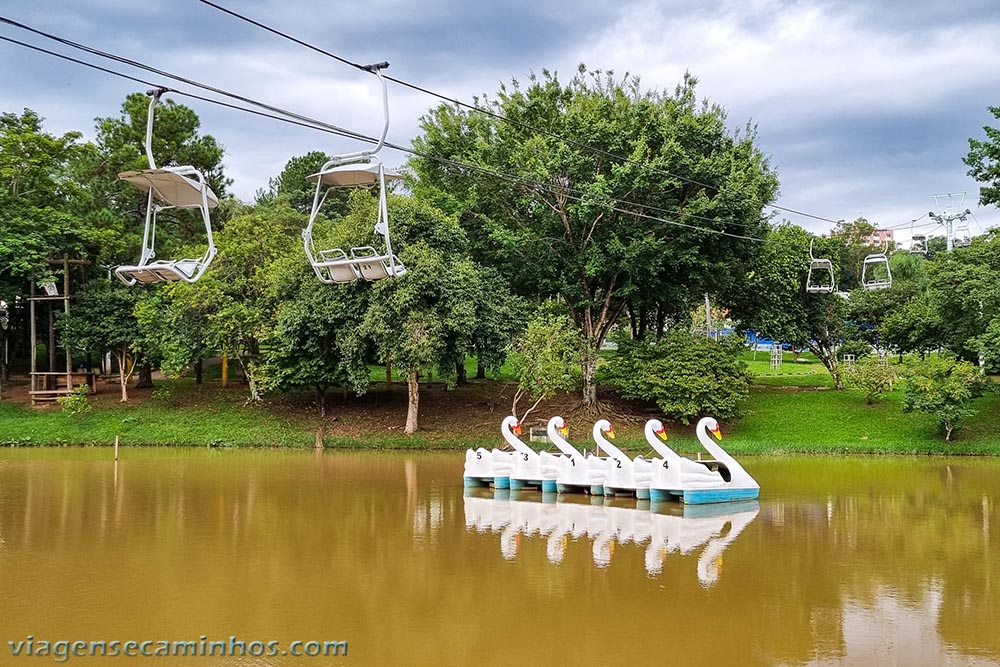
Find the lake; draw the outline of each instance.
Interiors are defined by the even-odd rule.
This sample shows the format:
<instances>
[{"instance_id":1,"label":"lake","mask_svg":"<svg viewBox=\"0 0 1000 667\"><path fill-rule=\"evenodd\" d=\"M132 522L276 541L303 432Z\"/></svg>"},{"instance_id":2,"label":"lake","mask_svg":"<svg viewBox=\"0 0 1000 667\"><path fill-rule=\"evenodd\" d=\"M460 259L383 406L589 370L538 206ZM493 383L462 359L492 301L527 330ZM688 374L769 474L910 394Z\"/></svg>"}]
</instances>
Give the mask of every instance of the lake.
<instances>
[{"instance_id":1,"label":"lake","mask_svg":"<svg viewBox=\"0 0 1000 667\"><path fill-rule=\"evenodd\" d=\"M462 489L462 453L371 453L163 448L122 449L116 465L111 449L95 448L0 449L0 665L77 664L112 664L313 666L338 665L682 664L687 665L1000 665L1000 549L993 548L992 526L999 528L1000 460L974 458L745 458L744 464L762 486L760 501L714 506L651 505L635 501Z\"/></svg>"}]
</instances>

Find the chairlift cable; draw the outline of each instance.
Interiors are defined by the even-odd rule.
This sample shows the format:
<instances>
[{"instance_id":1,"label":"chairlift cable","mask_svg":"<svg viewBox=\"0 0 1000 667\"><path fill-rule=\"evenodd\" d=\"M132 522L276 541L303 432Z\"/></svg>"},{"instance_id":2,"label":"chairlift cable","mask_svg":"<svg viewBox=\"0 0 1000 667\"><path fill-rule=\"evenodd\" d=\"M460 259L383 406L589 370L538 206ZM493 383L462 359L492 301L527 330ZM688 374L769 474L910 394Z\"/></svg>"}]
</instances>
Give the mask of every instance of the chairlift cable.
<instances>
[{"instance_id":1,"label":"chairlift cable","mask_svg":"<svg viewBox=\"0 0 1000 667\"><path fill-rule=\"evenodd\" d=\"M447 102L491 117L514 126L605 157L611 158L626 164L644 165L644 164L621 155L575 140L564 137L555 133L521 121L514 120L491 110L450 97L413 83L387 75L386 80ZM333 53L209 0L198 0L199 2L313 51L360 70L365 70L365 66ZM720 188L697 180L675 174L656 167L655 171L674 179L718 192ZM766 207L834 224L840 221L769 203Z\"/></svg>"},{"instance_id":2,"label":"chairlift cable","mask_svg":"<svg viewBox=\"0 0 1000 667\"><path fill-rule=\"evenodd\" d=\"M193 93L171 88L166 89L171 92L228 108L253 114L370 143L377 143L377 139L359 133L269 105L151 67L109 54L25 27L27 29L75 48L80 48L94 54L150 71L231 97L290 117L285 118L243 107ZM578 189L560 187L517 176L510 175L454 160L428 154L390 142L385 142L386 146L395 150L472 171L554 193L583 192ZM621 206L633 206L647 210L672 214L676 212L644 204L614 199L619 206L600 205L617 212L676 226L738 239L765 242L763 238L731 233L726 231L688 224L626 209ZM2 40L100 71L145 85L156 87L155 83L7 37L0 36ZM725 220L720 220L688 213L690 217L723 224L747 227L747 223ZM581 196L567 196L572 200L581 202L587 200ZM0 17L0 21L21 27L21 25Z\"/></svg>"}]
</instances>

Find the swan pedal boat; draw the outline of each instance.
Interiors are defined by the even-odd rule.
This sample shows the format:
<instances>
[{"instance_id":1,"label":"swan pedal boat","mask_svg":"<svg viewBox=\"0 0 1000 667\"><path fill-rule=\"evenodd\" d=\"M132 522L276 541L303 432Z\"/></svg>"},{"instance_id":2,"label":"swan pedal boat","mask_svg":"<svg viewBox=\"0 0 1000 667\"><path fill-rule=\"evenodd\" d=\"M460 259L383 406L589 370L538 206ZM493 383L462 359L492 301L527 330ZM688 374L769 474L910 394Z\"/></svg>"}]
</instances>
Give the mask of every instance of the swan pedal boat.
<instances>
[{"instance_id":1,"label":"swan pedal boat","mask_svg":"<svg viewBox=\"0 0 1000 667\"><path fill-rule=\"evenodd\" d=\"M647 421L644 431L647 441L661 457L652 458L652 471L649 494L652 501L662 501L677 497L684 504L702 504L756 500L759 496L759 484L743 467L716 442L709 438L709 432L719 441L722 437L718 422L713 418L707 417L700 420L696 427L696 434L700 443L715 458L706 460L693 460L679 455L665 444L666 435L661 422L655 419Z\"/></svg>"},{"instance_id":2,"label":"swan pedal boat","mask_svg":"<svg viewBox=\"0 0 1000 667\"><path fill-rule=\"evenodd\" d=\"M614 438L614 432L608 420L602 419L596 422L592 431L592 436L599 448L607 454L604 492L605 496L618 495L633 496L641 500L650 500L650 487L652 462L641 457L630 459L607 438Z\"/></svg>"},{"instance_id":3,"label":"swan pedal boat","mask_svg":"<svg viewBox=\"0 0 1000 667\"><path fill-rule=\"evenodd\" d=\"M586 493L603 496L607 459L592 455L584 455L565 439L568 429L565 420L560 416L554 416L548 421L546 430L550 442L554 443L564 456L560 457L556 480L558 493Z\"/></svg>"},{"instance_id":4,"label":"swan pedal boat","mask_svg":"<svg viewBox=\"0 0 1000 667\"><path fill-rule=\"evenodd\" d=\"M517 418L512 415L506 417L501 424L501 435L514 451L506 451L495 449L488 451L483 448L467 450L463 477L465 487L492 485L496 489L508 488L512 490L537 489L545 493L556 493L556 478L560 457L547 452L535 452L517 437L521 432L521 427Z\"/></svg>"}]
</instances>

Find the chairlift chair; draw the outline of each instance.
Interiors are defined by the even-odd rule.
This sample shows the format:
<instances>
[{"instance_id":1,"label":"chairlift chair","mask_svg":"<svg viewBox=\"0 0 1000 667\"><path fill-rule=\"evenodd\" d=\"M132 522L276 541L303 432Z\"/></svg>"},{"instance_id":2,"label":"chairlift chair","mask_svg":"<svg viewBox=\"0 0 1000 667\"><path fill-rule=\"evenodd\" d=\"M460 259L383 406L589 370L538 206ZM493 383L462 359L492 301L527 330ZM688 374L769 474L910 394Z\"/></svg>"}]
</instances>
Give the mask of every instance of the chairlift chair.
<instances>
[{"instance_id":1,"label":"chairlift chair","mask_svg":"<svg viewBox=\"0 0 1000 667\"><path fill-rule=\"evenodd\" d=\"M959 218L953 229L953 247L967 247L971 245L971 239L970 226L967 220L963 218Z\"/></svg>"},{"instance_id":2,"label":"chairlift chair","mask_svg":"<svg viewBox=\"0 0 1000 667\"><path fill-rule=\"evenodd\" d=\"M818 259L813 256L813 243L814 239L810 239L810 249L809 247L810 262L807 275L806 288L807 293L831 293L835 291L835 279L832 261L828 259Z\"/></svg>"},{"instance_id":3,"label":"chairlift chair","mask_svg":"<svg viewBox=\"0 0 1000 667\"><path fill-rule=\"evenodd\" d=\"M145 145L149 169L138 171L127 171L118 174L118 179L129 183L147 193L147 205L141 257L138 264L117 266L113 272L126 285L182 281L192 284L198 280L217 254L211 227L210 210L218 205L218 198L205 181L204 175L194 166L156 167L151 148L155 108L160 97L167 89L159 88L146 92L151 97L148 111ZM207 236L207 249L201 257L172 260L155 260L155 237L158 212L171 209L199 209Z\"/></svg>"},{"instance_id":4,"label":"chairlift chair","mask_svg":"<svg viewBox=\"0 0 1000 667\"><path fill-rule=\"evenodd\" d=\"M927 239L926 235L920 234L914 234L911 238L910 254L916 254L927 255Z\"/></svg>"},{"instance_id":5,"label":"chairlift chair","mask_svg":"<svg viewBox=\"0 0 1000 667\"><path fill-rule=\"evenodd\" d=\"M878 290L887 289L892 286L892 278L889 259L886 253L888 249L888 240L885 240L882 252L868 254L863 261L861 281L864 289L871 290Z\"/></svg>"},{"instance_id":6,"label":"chairlift chair","mask_svg":"<svg viewBox=\"0 0 1000 667\"><path fill-rule=\"evenodd\" d=\"M334 156L318 172L306 178L316 183L316 189L307 227L302 232L305 252L315 273L320 281L327 284L352 282L360 278L373 281L389 277L398 277L406 274L406 268L393 252L389 232L385 181L403 178L398 172L385 168L377 154L384 145L389 123L389 114L386 82L381 71L389 66L388 61L366 66L365 69L378 77L382 89L384 120L382 132L375 149ZM383 253L370 246L351 247L349 251L339 248L316 250L312 235L314 223L331 188L338 187L360 187L377 186L379 191L379 206L374 231L383 237L385 249Z\"/></svg>"}]
</instances>

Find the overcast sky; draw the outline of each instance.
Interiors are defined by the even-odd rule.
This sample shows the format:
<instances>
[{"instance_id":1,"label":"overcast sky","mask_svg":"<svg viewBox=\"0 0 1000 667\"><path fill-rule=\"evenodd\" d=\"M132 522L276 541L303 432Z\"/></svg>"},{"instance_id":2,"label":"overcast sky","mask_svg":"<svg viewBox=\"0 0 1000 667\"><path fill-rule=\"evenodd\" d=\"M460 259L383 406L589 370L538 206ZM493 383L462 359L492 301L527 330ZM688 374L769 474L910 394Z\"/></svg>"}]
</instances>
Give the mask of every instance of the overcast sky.
<instances>
[{"instance_id":1,"label":"overcast sky","mask_svg":"<svg viewBox=\"0 0 1000 667\"><path fill-rule=\"evenodd\" d=\"M672 90L687 70L699 78L699 94L726 108L732 129L753 122L782 184L777 204L830 219L866 217L879 226L901 226L935 208L932 193L969 192L966 202L983 228L1000 224L997 207L978 207L978 188L963 163L970 137L983 138L983 125L998 125L986 106L1000 104L1000 13L996 0L837 1L725 0L708 2L632 0L516 0L495 4L454 0L420 1L306 2L299 0L217 0L225 6L355 62L391 61L390 75L467 102L507 81L547 68L569 78L578 64L639 75L644 87ZM381 129L378 92L372 77L192 0L3 0L0 15L70 39L370 135ZM94 117L117 115L125 95L145 87L0 41L0 111L35 110L45 118L48 132L78 130L93 139ZM200 115L203 131L216 137L226 148L225 165L236 195L248 201L293 156L315 150L342 152L360 147L343 139L176 96ZM408 145L417 132L419 117L439 100L390 83L391 142ZM125 71L125 67L82 54L0 23L0 35L33 43ZM781 213L815 233L827 231L831 224ZM389 150L385 162L400 165L407 157ZM131 70L139 78L157 80L153 75Z\"/></svg>"}]
</instances>

